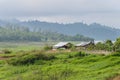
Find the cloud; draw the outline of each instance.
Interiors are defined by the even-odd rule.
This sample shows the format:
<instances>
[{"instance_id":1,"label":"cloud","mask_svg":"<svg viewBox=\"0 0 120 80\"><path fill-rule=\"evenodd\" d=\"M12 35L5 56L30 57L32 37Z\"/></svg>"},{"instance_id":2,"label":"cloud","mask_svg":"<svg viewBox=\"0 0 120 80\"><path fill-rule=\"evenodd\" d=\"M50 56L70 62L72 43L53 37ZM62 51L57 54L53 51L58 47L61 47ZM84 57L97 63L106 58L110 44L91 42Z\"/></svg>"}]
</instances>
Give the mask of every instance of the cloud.
<instances>
[{"instance_id":1,"label":"cloud","mask_svg":"<svg viewBox=\"0 0 120 80\"><path fill-rule=\"evenodd\" d=\"M96 22L108 24L112 25L117 24L117 26L119 26L120 16L120 0L0 0L0 16L4 17L5 16L22 17L32 17L39 19L37 18L44 20L49 21L68 22L73 21L73 22L77 21L81 21L83 20L88 22L88 23L92 22Z\"/></svg>"},{"instance_id":2,"label":"cloud","mask_svg":"<svg viewBox=\"0 0 120 80\"><path fill-rule=\"evenodd\" d=\"M18 16L16 15L21 16L19 15L24 16L31 16L35 15L39 16L48 15L78 15L82 14L97 13L102 13L116 11L114 12L119 12L120 8L119 9L120 5L119 6L120 1L118 0L99 0L101 1L95 0L0 0L0 12L5 15L13 15L11 14Z\"/></svg>"}]
</instances>

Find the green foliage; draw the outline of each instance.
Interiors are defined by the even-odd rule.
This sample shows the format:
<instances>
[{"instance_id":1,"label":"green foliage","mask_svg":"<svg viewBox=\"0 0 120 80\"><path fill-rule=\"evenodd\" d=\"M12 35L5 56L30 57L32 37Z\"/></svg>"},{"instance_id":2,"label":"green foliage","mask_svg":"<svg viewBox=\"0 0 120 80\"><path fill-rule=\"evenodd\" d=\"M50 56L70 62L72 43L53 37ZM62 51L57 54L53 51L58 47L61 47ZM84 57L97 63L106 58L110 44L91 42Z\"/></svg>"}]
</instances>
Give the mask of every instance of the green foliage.
<instances>
[{"instance_id":1,"label":"green foliage","mask_svg":"<svg viewBox=\"0 0 120 80\"><path fill-rule=\"evenodd\" d=\"M76 34L75 37L74 35L72 39L71 37L71 41L93 41L95 40L88 37L84 37L83 35Z\"/></svg>"},{"instance_id":2,"label":"green foliage","mask_svg":"<svg viewBox=\"0 0 120 80\"><path fill-rule=\"evenodd\" d=\"M90 55L83 52L79 51L81 52L74 52L74 55L73 53L73 52L72 52L68 54L67 53L67 58L75 58L75 57L79 58L82 57L80 58Z\"/></svg>"},{"instance_id":3,"label":"green foliage","mask_svg":"<svg viewBox=\"0 0 120 80\"><path fill-rule=\"evenodd\" d=\"M88 45L86 49L89 50L95 50L95 45L94 44L90 44L89 47Z\"/></svg>"},{"instance_id":4,"label":"green foliage","mask_svg":"<svg viewBox=\"0 0 120 80\"><path fill-rule=\"evenodd\" d=\"M65 52L59 51L61 52L50 53L52 52L47 53L44 51L35 50L31 51L26 51L23 53L17 52L16 56L13 58L6 61L8 64L6 65L5 63L1 63L0 70L0 79L3 80L41 80L105 80L115 76L117 75L115 74L119 75L120 70L119 65L120 67L120 54L118 53L113 53L109 55L106 56L100 55L87 54L83 52Z\"/></svg>"},{"instance_id":5,"label":"green foliage","mask_svg":"<svg viewBox=\"0 0 120 80\"><path fill-rule=\"evenodd\" d=\"M54 59L50 59L34 60L36 61L33 63L28 65L24 65L12 66L8 64L8 65L1 67L0 68L0 79L5 80L20 80L18 79L25 80L105 80L115 76L117 75L115 74L119 75L120 67L119 69L120 64L119 66L120 60L119 62L120 57L119 56L114 54L105 56L97 55L90 55L90 54L86 56L87 55L83 52L68 52L70 53L58 54L58 53L53 56L61 55L61 57L57 57L57 58L53 60ZM29 57L30 60L27 62L31 62L33 58L34 57L36 57L32 55L34 54L26 54L20 57L23 57L18 59L21 59L18 62L24 57L24 59L27 59ZM68 54L69 54L73 57L71 58L67 58ZM35 62L40 62L43 64L36 64ZM36 52L38 52L39 51L31 51L34 52L37 54L34 55L38 55ZM65 58L63 58L63 55L67 57ZM39 54L40 55L44 55L43 54ZM46 55L47 57L48 55L48 54ZM48 53L50 54L52 53ZM32 59L31 58L32 56Z\"/></svg>"},{"instance_id":6,"label":"green foliage","mask_svg":"<svg viewBox=\"0 0 120 80\"><path fill-rule=\"evenodd\" d=\"M83 57L88 55L90 55L85 53L80 51L81 52L78 52L73 56L78 57Z\"/></svg>"},{"instance_id":7,"label":"green foliage","mask_svg":"<svg viewBox=\"0 0 120 80\"><path fill-rule=\"evenodd\" d=\"M116 52L120 52L120 38L117 38L114 44L114 49Z\"/></svg>"},{"instance_id":8,"label":"green foliage","mask_svg":"<svg viewBox=\"0 0 120 80\"><path fill-rule=\"evenodd\" d=\"M93 54L88 54L84 52L80 51L80 52L75 51L73 45L70 49L71 50L60 50L54 51L48 50L52 48L48 46L45 46L43 50L22 51L17 51L16 54L13 50L11 54L5 54L3 55L9 56L14 55L13 58L7 59L9 60L1 60L0 63L0 79L3 80L105 80L116 77L116 76L120 75L120 52L114 52L109 55L105 55L99 54L101 55ZM100 49L101 50L109 50L108 48L116 44L112 44L111 46L111 42L109 40L104 43L98 43L96 47L95 48L96 50ZM72 49L73 46L73 50ZM9 49L8 50L9 52Z\"/></svg>"},{"instance_id":9,"label":"green foliage","mask_svg":"<svg viewBox=\"0 0 120 80\"><path fill-rule=\"evenodd\" d=\"M99 50L105 50L105 44L100 42L99 41L96 45L96 49Z\"/></svg>"},{"instance_id":10,"label":"green foliage","mask_svg":"<svg viewBox=\"0 0 120 80\"><path fill-rule=\"evenodd\" d=\"M110 40L106 40L105 43L106 45L111 46L113 45L112 41Z\"/></svg>"},{"instance_id":11,"label":"green foliage","mask_svg":"<svg viewBox=\"0 0 120 80\"><path fill-rule=\"evenodd\" d=\"M113 44L111 40L106 40L104 43L98 42L96 45L95 49L98 50L113 51Z\"/></svg>"},{"instance_id":12,"label":"green foliage","mask_svg":"<svg viewBox=\"0 0 120 80\"><path fill-rule=\"evenodd\" d=\"M120 52L115 52L110 55L114 56L120 56Z\"/></svg>"},{"instance_id":13,"label":"green foliage","mask_svg":"<svg viewBox=\"0 0 120 80\"><path fill-rule=\"evenodd\" d=\"M8 64L15 65L27 65L35 63L36 60L48 60L55 59L55 56L53 54L49 54L40 52L33 52L35 53L30 52L29 54L24 54L16 57L8 60L6 61Z\"/></svg>"},{"instance_id":14,"label":"green foliage","mask_svg":"<svg viewBox=\"0 0 120 80\"><path fill-rule=\"evenodd\" d=\"M52 50L52 46L50 46L46 45L45 47L44 45L44 50Z\"/></svg>"},{"instance_id":15,"label":"green foliage","mask_svg":"<svg viewBox=\"0 0 120 80\"><path fill-rule=\"evenodd\" d=\"M21 25L21 27L17 26L9 26L5 27L0 27L0 42L4 42L7 41L5 42L10 41L33 41L37 42L42 41L86 41L93 40L92 38L81 36L83 35L70 36L62 34L55 32L45 31L41 31L41 29L33 30L33 31L26 27L22 27Z\"/></svg>"}]
</instances>

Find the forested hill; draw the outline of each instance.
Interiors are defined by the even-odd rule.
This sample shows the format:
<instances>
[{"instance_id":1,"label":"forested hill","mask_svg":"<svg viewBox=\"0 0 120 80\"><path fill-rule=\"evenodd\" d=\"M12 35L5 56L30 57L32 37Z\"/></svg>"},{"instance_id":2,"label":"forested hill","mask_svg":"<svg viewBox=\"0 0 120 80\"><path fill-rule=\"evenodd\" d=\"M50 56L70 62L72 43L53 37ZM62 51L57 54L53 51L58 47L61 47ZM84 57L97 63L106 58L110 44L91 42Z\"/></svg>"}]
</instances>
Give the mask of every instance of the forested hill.
<instances>
[{"instance_id":1,"label":"forested hill","mask_svg":"<svg viewBox=\"0 0 120 80\"><path fill-rule=\"evenodd\" d=\"M32 41L36 42L40 41L38 42L43 41L93 41L93 39L88 37L84 37L84 36L78 34L74 36L70 36L62 34L56 32L44 31L43 30L41 31L40 29L32 31L28 28L24 27L20 26L22 27L16 26L7 26L5 27L0 27L0 42L7 41L7 42L10 41Z\"/></svg>"},{"instance_id":2,"label":"forested hill","mask_svg":"<svg viewBox=\"0 0 120 80\"><path fill-rule=\"evenodd\" d=\"M0 25L2 25L2 26L7 24L8 26L8 24L11 25L11 24L17 26L15 25L19 26L23 26L28 28L33 31L37 31L38 29L42 30L46 30L54 32L56 32L66 35L74 35L79 34L90 37L94 38L96 40L104 40L109 39L114 40L118 37L120 37L120 29L115 29L110 27L95 23L89 25L82 23L65 24L52 23L44 22L36 21L32 21L22 22L14 20L15 21L11 21L7 23L4 21L0 21Z\"/></svg>"},{"instance_id":3,"label":"forested hill","mask_svg":"<svg viewBox=\"0 0 120 80\"><path fill-rule=\"evenodd\" d=\"M70 35L80 34L83 35L94 38L94 39L99 40L104 40L109 39L114 40L118 37L120 36L120 29L116 29L102 25L95 23L89 25L81 23L67 24L50 23L44 22L34 21L30 21L28 22L23 22L22 25L32 27L40 27L41 29L55 31L65 34Z\"/></svg>"}]
</instances>

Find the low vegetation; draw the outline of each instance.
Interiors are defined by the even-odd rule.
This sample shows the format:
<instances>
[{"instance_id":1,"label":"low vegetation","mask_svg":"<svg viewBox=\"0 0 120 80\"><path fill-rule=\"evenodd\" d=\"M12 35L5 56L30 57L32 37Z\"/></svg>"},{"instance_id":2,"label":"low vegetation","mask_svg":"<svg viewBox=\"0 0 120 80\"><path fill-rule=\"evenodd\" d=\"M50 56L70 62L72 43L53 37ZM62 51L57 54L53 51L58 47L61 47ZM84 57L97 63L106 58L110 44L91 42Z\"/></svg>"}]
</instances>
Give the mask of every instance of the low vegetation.
<instances>
[{"instance_id":1,"label":"low vegetation","mask_svg":"<svg viewBox=\"0 0 120 80\"><path fill-rule=\"evenodd\" d=\"M119 66L120 62L120 54L118 51L117 53L115 52L108 55L104 55L88 54L84 52L78 51L59 50L55 51L50 50L46 50L42 49L44 50L18 51L16 53L4 54L9 56L10 54L15 56L8 57L10 58L4 60L0 60L0 79L3 80L110 80L120 75L120 70Z\"/></svg>"},{"instance_id":2,"label":"low vegetation","mask_svg":"<svg viewBox=\"0 0 120 80\"><path fill-rule=\"evenodd\" d=\"M36 50L38 51L34 51L23 53L25 54L17 55L16 57L8 59L7 61L6 59L7 64L14 65L26 65L33 64L36 62L34 61L41 60L50 60L55 59L55 56L51 53L47 54L49 53L45 53L41 51Z\"/></svg>"},{"instance_id":3,"label":"low vegetation","mask_svg":"<svg viewBox=\"0 0 120 80\"><path fill-rule=\"evenodd\" d=\"M80 50L77 49L73 46L72 45L70 49L63 50L65 49L52 50L52 47L48 45L42 48L36 47L36 49L34 49L32 45L31 47L33 48L28 48L31 46L26 47L29 49L22 48L22 51L19 46L14 49L6 49L6 48L1 50L2 53L0 55L0 80L119 80L120 72L120 54L119 50L120 46L119 44L120 38L118 38L115 43L113 43L109 40L105 41L105 43L99 43L93 46L90 46L85 49L86 50L78 49ZM88 51L94 51L92 50L100 51L98 50L108 51L111 52L107 55L103 54L93 54L90 52ZM19 48L19 50L15 50L18 48Z\"/></svg>"},{"instance_id":4,"label":"low vegetation","mask_svg":"<svg viewBox=\"0 0 120 80\"><path fill-rule=\"evenodd\" d=\"M114 43L110 40L107 40L103 42L98 42L97 44L93 45L91 45L87 46L86 50L100 50L112 52L120 52L120 36L119 39L118 37Z\"/></svg>"}]
</instances>

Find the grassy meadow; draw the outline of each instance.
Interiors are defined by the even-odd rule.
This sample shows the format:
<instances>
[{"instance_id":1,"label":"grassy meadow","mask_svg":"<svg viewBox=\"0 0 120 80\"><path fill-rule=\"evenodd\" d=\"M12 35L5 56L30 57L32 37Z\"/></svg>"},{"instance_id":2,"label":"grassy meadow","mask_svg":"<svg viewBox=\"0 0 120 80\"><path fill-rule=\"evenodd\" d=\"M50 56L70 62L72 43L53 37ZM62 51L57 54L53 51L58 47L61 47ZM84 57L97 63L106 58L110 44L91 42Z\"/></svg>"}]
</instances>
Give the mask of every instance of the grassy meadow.
<instances>
[{"instance_id":1,"label":"grassy meadow","mask_svg":"<svg viewBox=\"0 0 120 80\"><path fill-rule=\"evenodd\" d=\"M108 55L100 54L89 54L83 51L71 50L48 50L40 46L47 45L50 43L38 43L32 42L30 43L0 43L0 48L1 52L0 57L0 80L120 80L119 78L120 72L120 53L112 53Z\"/></svg>"}]
</instances>

